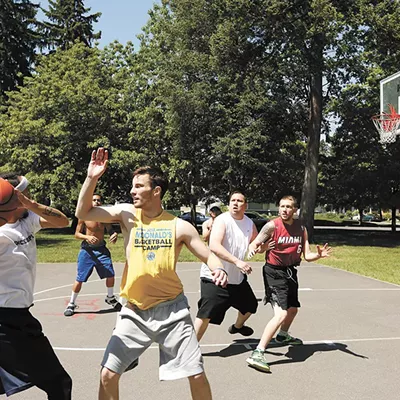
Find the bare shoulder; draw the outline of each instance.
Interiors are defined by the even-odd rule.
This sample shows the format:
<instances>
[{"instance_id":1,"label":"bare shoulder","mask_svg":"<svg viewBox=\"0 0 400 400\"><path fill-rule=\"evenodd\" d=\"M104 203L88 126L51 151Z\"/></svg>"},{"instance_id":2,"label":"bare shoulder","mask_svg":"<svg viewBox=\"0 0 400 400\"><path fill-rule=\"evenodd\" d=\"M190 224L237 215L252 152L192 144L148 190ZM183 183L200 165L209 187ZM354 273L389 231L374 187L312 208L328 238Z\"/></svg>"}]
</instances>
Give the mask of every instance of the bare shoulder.
<instances>
[{"instance_id":1,"label":"bare shoulder","mask_svg":"<svg viewBox=\"0 0 400 400\"><path fill-rule=\"evenodd\" d=\"M177 240L183 240L184 238L191 237L198 235L199 235L197 231L193 225L187 221L184 220L180 218L176 218L176 236Z\"/></svg>"}]
</instances>

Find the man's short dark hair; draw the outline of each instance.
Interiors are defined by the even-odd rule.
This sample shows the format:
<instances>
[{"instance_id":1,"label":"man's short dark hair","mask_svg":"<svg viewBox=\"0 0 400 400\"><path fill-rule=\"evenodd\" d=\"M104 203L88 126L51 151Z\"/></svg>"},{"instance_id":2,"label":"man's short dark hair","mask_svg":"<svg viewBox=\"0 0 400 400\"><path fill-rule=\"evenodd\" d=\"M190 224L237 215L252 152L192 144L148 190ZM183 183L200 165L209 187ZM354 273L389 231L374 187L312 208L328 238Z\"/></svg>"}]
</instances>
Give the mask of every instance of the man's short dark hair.
<instances>
[{"instance_id":1,"label":"man's short dark hair","mask_svg":"<svg viewBox=\"0 0 400 400\"><path fill-rule=\"evenodd\" d=\"M103 199L102 195L98 193L94 193L92 197L92 199L95 195L96 196L100 197L100 200L103 201Z\"/></svg>"},{"instance_id":2,"label":"man's short dark hair","mask_svg":"<svg viewBox=\"0 0 400 400\"><path fill-rule=\"evenodd\" d=\"M149 175L152 189L156 188L158 185L161 189L161 200L165 194L168 189L169 184L168 179L164 173L161 169L156 167L145 166L137 169L133 172L133 177L140 175Z\"/></svg>"},{"instance_id":3,"label":"man's short dark hair","mask_svg":"<svg viewBox=\"0 0 400 400\"><path fill-rule=\"evenodd\" d=\"M292 201L294 209L295 208L299 207L298 206L297 200L294 196L290 195L286 195L282 197L279 203L283 200L288 200Z\"/></svg>"},{"instance_id":4,"label":"man's short dark hair","mask_svg":"<svg viewBox=\"0 0 400 400\"><path fill-rule=\"evenodd\" d=\"M217 216L221 214L222 212L220 208L216 206L213 206L209 211L210 214L211 212L215 214Z\"/></svg>"},{"instance_id":5,"label":"man's short dark hair","mask_svg":"<svg viewBox=\"0 0 400 400\"><path fill-rule=\"evenodd\" d=\"M5 173L0 173L0 177L8 181L9 181L10 184L15 187L20 183L19 176L21 176L22 175L16 172L3 172Z\"/></svg>"},{"instance_id":6,"label":"man's short dark hair","mask_svg":"<svg viewBox=\"0 0 400 400\"><path fill-rule=\"evenodd\" d=\"M239 190L236 190L232 192L229 197L229 202L234 194L239 194L243 196L246 204L247 202L247 197L243 192Z\"/></svg>"}]
</instances>

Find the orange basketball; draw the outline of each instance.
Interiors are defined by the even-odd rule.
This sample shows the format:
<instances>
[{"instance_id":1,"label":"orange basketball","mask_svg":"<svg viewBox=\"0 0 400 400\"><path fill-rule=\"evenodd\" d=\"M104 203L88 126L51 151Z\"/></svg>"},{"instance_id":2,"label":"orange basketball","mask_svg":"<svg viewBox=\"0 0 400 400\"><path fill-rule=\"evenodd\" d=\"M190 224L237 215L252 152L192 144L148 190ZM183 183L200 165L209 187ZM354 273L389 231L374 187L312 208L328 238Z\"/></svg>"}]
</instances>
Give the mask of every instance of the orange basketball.
<instances>
[{"instance_id":1,"label":"orange basketball","mask_svg":"<svg viewBox=\"0 0 400 400\"><path fill-rule=\"evenodd\" d=\"M14 191L14 187L6 180L0 177L0 226L4 225L13 215L14 210L16 210L17 206L16 198L17 199Z\"/></svg>"}]
</instances>

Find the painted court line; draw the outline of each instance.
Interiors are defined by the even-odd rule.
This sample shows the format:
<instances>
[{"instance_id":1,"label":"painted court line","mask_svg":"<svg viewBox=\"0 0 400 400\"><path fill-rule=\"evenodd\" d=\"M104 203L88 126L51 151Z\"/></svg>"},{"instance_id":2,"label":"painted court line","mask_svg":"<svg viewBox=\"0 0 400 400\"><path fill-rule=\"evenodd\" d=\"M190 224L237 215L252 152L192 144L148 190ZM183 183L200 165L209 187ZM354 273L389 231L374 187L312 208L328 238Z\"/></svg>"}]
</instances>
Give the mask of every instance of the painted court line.
<instances>
[{"instance_id":1,"label":"painted court line","mask_svg":"<svg viewBox=\"0 0 400 400\"><path fill-rule=\"evenodd\" d=\"M40 291L34 293L34 296L40 294L60 289L67 287L71 287L72 285L70 282L69 284L55 287L50 288ZM193 271L197 272L200 270L199 268L195 270L191 269L185 270L179 270L176 272L193 272ZM94 279L87 282L85 282L85 285L96 282L99 282L103 280L101 279ZM115 279L119 279L122 277L120 276L115 276Z\"/></svg>"},{"instance_id":2,"label":"painted court line","mask_svg":"<svg viewBox=\"0 0 400 400\"><path fill-rule=\"evenodd\" d=\"M302 342L306 345L307 344L326 344L330 346L336 346L336 343L351 343L360 342L383 341L395 341L400 340L400 337L388 337L386 338L370 338L348 339L340 339L324 340L306 341ZM239 346L243 346L247 349L251 349L257 344L253 342L243 343L234 343L230 343L206 344L200 344L200 347L216 347ZM83 348L61 347L52 347L56 350L63 351L105 351L105 347L103 348ZM158 345L153 345L148 348L153 349L159 349Z\"/></svg>"},{"instance_id":3,"label":"painted court line","mask_svg":"<svg viewBox=\"0 0 400 400\"><path fill-rule=\"evenodd\" d=\"M400 288L327 288L323 289L303 288L299 288L299 291L310 292L323 292L346 291L400 291ZM40 302L61 299L66 298L70 298L70 294L66 294L66 295L48 298L39 299L35 299L35 303ZM79 297L90 296L97 296L99 295L102 296L106 294L103 291L102 293L80 294ZM199 294L200 290L196 291L185 291L184 294L186 295ZM264 288L259 290L253 290L253 292L258 293L264 293ZM38 292L33 295L35 296L45 292ZM67 285L70 286L72 285Z\"/></svg>"}]
</instances>

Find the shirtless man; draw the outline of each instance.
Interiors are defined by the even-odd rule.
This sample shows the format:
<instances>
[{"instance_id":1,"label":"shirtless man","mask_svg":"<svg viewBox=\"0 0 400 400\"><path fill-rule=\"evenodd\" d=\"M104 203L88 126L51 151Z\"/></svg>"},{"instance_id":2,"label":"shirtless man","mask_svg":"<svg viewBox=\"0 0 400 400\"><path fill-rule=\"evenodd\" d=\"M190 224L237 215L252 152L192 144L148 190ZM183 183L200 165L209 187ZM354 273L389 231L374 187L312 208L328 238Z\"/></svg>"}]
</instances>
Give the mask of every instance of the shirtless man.
<instances>
[{"instance_id":1,"label":"shirtless man","mask_svg":"<svg viewBox=\"0 0 400 400\"><path fill-rule=\"evenodd\" d=\"M202 224L202 232L203 240L207 243L209 243L209 241L213 224L215 219L218 215L222 214L222 212L220 208L216 206L214 206L209 210L210 218Z\"/></svg>"},{"instance_id":2,"label":"shirtless man","mask_svg":"<svg viewBox=\"0 0 400 400\"><path fill-rule=\"evenodd\" d=\"M225 286L227 282L227 275L221 262L206 246L193 226L189 223L163 210L162 199L168 188L167 176L159 168L149 167L138 168L133 174L131 194L134 204L119 204L109 207L94 207L91 200L98 181L106 170L108 159L108 151L100 148L93 152L89 165L86 179L80 193L75 216L81 219L109 223L119 223L123 232L127 261L127 267L122 278L120 296L127 301L118 316L116 325L105 352L102 365L99 394L99 400L119 400L119 381L122 373L136 365L141 354L154 343L158 343L160 352L159 371L160 380L173 380L187 377L189 381L192 398L196 400L208 400L212 398L209 384L204 371L202 355L198 344L182 284L176 272L176 263L183 244L196 256L210 267L214 284Z\"/></svg>"},{"instance_id":3,"label":"shirtless man","mask_svg":"<svg viewBox=\"0 0 400 400\"><path fill-rule=\"evenodd\" d=\"M75 232L75 238L82 240L81 249L78 256L77 269L77 277L72 289L70 301L64 312L64 316L72 316L77 306L76 300L84 282L87 282L95 267L100 279L106 278L107 295L104 301L118 310L121 307L114 294L115 275L110 253L106 246L104 239L105 228L110 235L109 242L114 243L117 241L118 235L113 229L111 224L105 224L97 222L79 220ZM94 194L92 200L92 207L101 206L102 202L102 197L98 194Z\"/></svg>"}]
</instances>

